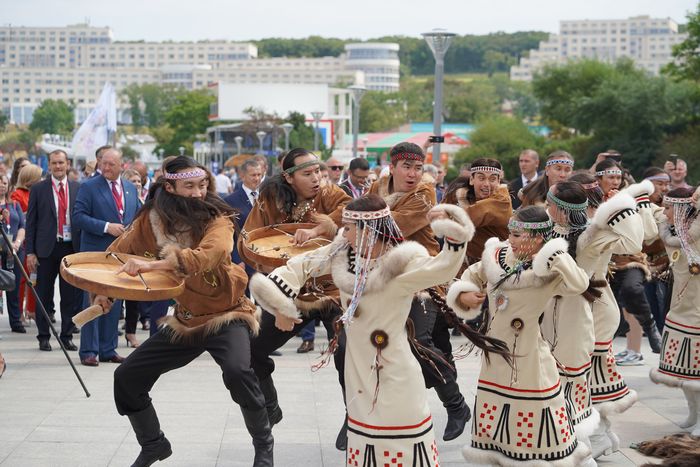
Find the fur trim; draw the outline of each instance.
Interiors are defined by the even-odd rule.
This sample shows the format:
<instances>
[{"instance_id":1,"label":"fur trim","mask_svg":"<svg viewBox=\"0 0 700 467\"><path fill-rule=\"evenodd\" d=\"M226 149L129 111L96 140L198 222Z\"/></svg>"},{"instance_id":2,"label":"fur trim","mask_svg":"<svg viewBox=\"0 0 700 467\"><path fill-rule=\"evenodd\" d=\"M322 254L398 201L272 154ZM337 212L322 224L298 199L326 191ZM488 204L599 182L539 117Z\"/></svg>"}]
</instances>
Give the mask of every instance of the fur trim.
<instances>
[{"instance_id":1,"label":"fur trim","mask_svg":"<svg viewBox=\"0 0 700 467\"><path fill-rule=\"evenodd\" d=\"M591 222L594 225L600 228L607 228L608 221L617 213L626 209L636 210L636 200L626 192L620 192L609 200L601 204L597 210Z\"/></svg>"},{"instance_id":2,"label":"fur trim","mask_svg":"<svg viewBox=\"0 0 700 467\"><path fill-rule=\"evenodd\" d=\"M612 268L613 271L617 271L633 269L640 269L644 273L646 281L652 281L652 275L648 265L642 262L631 261L621 266L615 265ZM614 256L613 259L614 262Z\"/></svg>"},{"instance_id":3,"label":"fur trim","mask_svg":"<svg viewBox=\"0 0 700 467\"><path fill-rule=\"evenodd\" d=\"M624 412L637 402L638 398L637 392L631 389L630 389L627 395L620 399L613 401L599 403L594 405L601 417L606 418L613 414Z\"/></svg>"},{"instance_id":4,"label":"fur trim","mask_svg":"<svg viewBox=\"0 0 700 467\"><path fill-rule=\"evenodd\" d=\"M190 234L186 232L181 233L174 237L167 234L161 218L154 209L151 209L148 215L157 245L162 248L170 244L176 244L180 246L180 248L191 248L194 242L193 242Z\"/></svg>"},{"instance_id":5,"label":"fur trim","mask_svg":"<svg viewBox=\"0 0 700 467\"><path fill-rule=\"evenodd\" d=\"M474 226L464 210L457 206L446 204L440 204L431 209L434 211L444 211L451 219L442 219L434 220L431 224L431 228L436 237L445 237L458 242L462 243L470 241L473 237L475 230Z\"/></svg>"},{"instance_id":6,"label":"fur trim","mask_svg":"<svg viewBox=\"0 0 700 467\"><path fill-rule=\"evenodd\" d=\"M446 301L449 307L453 309L458 316L466 321L472 320L479 316L482 312L481 308L473 308L467 309L460 306L457 301L460 294L464 292L481 292L481 289L475 284L469 281L461 280L450 285L446 298Z\"/></svg>"},{"instance_id":7,"label":"fur trim","mask_svg":"<svg viewBox=\"0 0 700 467\"><path fill-rule=\"evenodd\" d=\"M259 314L239 311L230 311L208 320L204 324L193 327L188 327L183 324L174 316L169 315L159 320L159 324L166 326L170 341L174 343L178 342L189 343L195 342L203 338L217 333L221 328L230 323L236 321L242 322L246 324L254 335L258 334L260 328L259 321Z\"/></svg>"},{"instance_id":8,"label":"fur trim","mask_svg":"<svg viewBox=\"0 0 700 467\"><path fill-rule=\"evenodd\" d=\"M650 370L649 378L656 384L663 384L670 387L675 387L700 393L700 381L696 380L685 380L661 373L656 367Z\"/></svg>"},{"instance_id":9,"label":"fur trim","mask_svg":"<svg viewBox=\"0 0 700 467\"><path fill-rule=\"evenodd\" d=\"M638 183L633 184L621 191L628 194L634 198L637 198L643 195L649 195L653 193L655 189L653 183L649 180L644 180Z\"/></svg>"},{"instance_id":10,"label":"fur trim","mask_svg":"<svg viewBox=\"0 0 700 467\"><path fill-rule=\"evenodd\" d=\"M185 269L184 262L183 262L180 254L183 249L177 244L173 243L169 243L162 248L159 254L160 257L168 263L176 274L182 277L187 277L188 275Z\"/></svg>"},{"instance_id":11,"label":"fur trim","mask_svg":"<svg viewBox=\"0 0 700 467\"><path fill-rule=\"evenodd\" d=\"M505 264L512 265L516 263L511 250L507 242L502 242L497 238L491 238L486 243L482 257L482 268L489 283L494 284L498 282L506 272L496 256L496 250L506 248ZM534 288L541 287L544 283L543 279L539 277L531 269L522 272L519 277L513 276L504 282L500 288L505 290L514 289Z\"/></svg>"},{"instance_id":12,"label":"fur trim","mask_svg":"<svg viewBox=\"0 0 700 467\"><path fill-rule=\"evenodd\" d=\"M278 313L290 318L299 318L299 313L292 297L289 297L282 292L273 281L266 276L260 273L256 273L251 278L249 282L249 288L257 303L266 311L274 315Z\"/></svg>"},{"instance_id":13,"label":"fur trim","mask_svg":"<svg viewBox=\"0 0 700 467\"><path fill-rule=\"evenodd\" d=\"M568 250L568 242L562 238L556 238L545 243L533 259L532 268L535 274L541 278L550 274L551 262L556 255L567 252Z\"/></svg>"},{"instance_id":14,"label":"fur trim","mask_svg":"<svg viewBox=\"0 0 700 467\"><path fill-rule=\"evenodd\" d=\"M491 450L480 449L467 445L462 448L462 454L467 461L479 464L496 465L506 467L575 467L580 466L583 460L590 456L590 449L582 442L578 442L577 446L571 454L565 458L556 461L540 460L532 460L522 461L510 458L499 452Z\"/></svg>"},{"instance_id":15,"label":"fur trim","mask_svg":"<svg viewBox=\"0 0 700 467\"><path fill-rule=\"evenodd\" d=\"M384 288L386 284L404 272L408 263L417 257L425 257L429 256L427 249L419 243L412 241L407 241L394 248L382 257L378 266L369 275L366 285L365 292L373 293L379 291Z\"/></svg>"},{"instance_id":16,"label":"fur trim","mask_svg":"<svg viewBox=\"0 0 700 467\"><path fill-rule=\"evenodd\" d=\"M600 414L596 408L592 408L591 414L586 418L574 426L576 438L580 440L588 439L597 429L600 423Z\"/></svg>"}]
</instances>

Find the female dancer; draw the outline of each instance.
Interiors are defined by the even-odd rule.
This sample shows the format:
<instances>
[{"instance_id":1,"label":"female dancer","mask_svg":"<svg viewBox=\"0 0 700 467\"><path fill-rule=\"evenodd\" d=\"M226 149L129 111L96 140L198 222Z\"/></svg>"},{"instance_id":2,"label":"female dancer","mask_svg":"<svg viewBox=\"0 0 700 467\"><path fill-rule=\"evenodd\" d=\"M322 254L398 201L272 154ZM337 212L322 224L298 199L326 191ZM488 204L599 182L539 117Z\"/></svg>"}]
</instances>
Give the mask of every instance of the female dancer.
<instances>
[{"instance_id":1,"label":"female dancer","mask_svg":"<svg viewBox=\"0 0 700 467\"><path fill-rule=\"evenodd\" d=\"M410 350L416 341L406 324L414 292L452 280L464 259L466 242L473 236L473 227L463 210L455 206L439 205L429 210L432 232L445 239L443 248L437 256L431 256L425 247L413 241L402 242L403 236L393 219L389 208L381 197L370 194L365 197L351 201L343 211L344 230L331 245L289 260L286 266L276 269L267 277L257 274L251 279L251 290L261 301L263 308L273 314L277 326L288 331L299 321L299 314L293 300L307 280L315 276L331 274L340 292L345 311L341 319L345 329L346 341L345 371L348 424L347 465L407 465L438 466L439 461L421 366Z\"/></svg>"},{"instance_id":2,"label":"female dancer","mask_svg":"<svg viewBox=\"0 0 700 467\"><path fill-rule=\"evenodd\" d=\"M522 201L522 207L532 205L545 206L547 194L551 186L557 183L567 180L573 171L574 163L574 159L568 152L559 150L552 153L548 156L545 165L545 174L521 190L518 195Z\"/></svg>"},{"instance_id":3,"label":"female dancer","mask_svg":"<svg viewBox=\"0 0 700 467\"><path fill-rule=\"evenodd\" d=\"M209 352L221 368L224 382L234 401L239 404L255 449L254 467L273 467L273 439L262 392L250 364L251 335L260 329L255 316L255 306L243 295L248 278L241 268L233 265L230 259L233 246L234 212L218 196L207 191L211 176L189 157L177 156L164 164L164 174L152 187L153 196L146 203L128 230L109 247L109 251L161 258L155 261L129 259L121 270L132 276L144 271L167 270L185 277L185 290L176 300L175 315L165 318L165 326L138 347L114 372L114 397L118 412L128 417L142 450L133 466L144 467L171 455L171 446L161 430L149 393L155 383L163 373L186 365L204 352ZM106 297L97 295L95 301L108 311L112 305Z\"/></svg>"},{"instance_id":4,"label":"female dancer","mask_svg":"<svg viewBox=\"0 0 700 467\"><path fill-rule=\"evenodd\" d=\"M689 414L686 420L679 425L684 428L692 427L692 436L700 436L700 423L698 423L698 413L700 409L700 324L700 255L696 245L700 238L700 220L698 220L698 210L700 206L698 193L693 194L693 188L677 188L669 192L664 198L664 213L667 220L660 226L660 235L667 249L674 277L670 309L666 318L663 334L659 366L651 370L650 377L653 382L681 388L687 401Z\"/></svg>"},{"instance_id":5,"label":"female dancer","mask_svg":"<svg viewBox=\"0 0 700 467\"><path fill-rule=\"evenodd\" d=\"M486 335L506 342L514 357L513 366L499 360L483 359L475 403L471 445L463 448L464 457L471 462L504 465L519 465L523 461L549 461L553 465L577 465L590 453L586 445L578 443L569 418L556 364L547 342L542 338L538 321L548 301L555 296L579 295L589 289L589 278L567 252L568 244L564 239L555 239L545 243L551 232L552 224L543 208L530 205L517 211L509 223L510 235L506 243L491 238L487 244L481 261L470 266L448 292L447 301L464 319L472 319L480 313L481 305L488 293L490 320Z\"/></svg>"}]
</instances>

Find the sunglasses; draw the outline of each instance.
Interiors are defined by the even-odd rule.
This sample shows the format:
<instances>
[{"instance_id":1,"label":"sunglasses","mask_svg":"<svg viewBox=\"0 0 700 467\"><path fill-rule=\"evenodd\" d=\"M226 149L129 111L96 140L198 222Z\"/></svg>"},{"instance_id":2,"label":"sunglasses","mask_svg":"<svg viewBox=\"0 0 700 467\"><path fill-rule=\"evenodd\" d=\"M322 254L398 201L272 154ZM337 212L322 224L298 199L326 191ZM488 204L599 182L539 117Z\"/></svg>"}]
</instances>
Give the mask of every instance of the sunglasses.
<instances>
[{"instance_id":1,"label":"sunglasses","mask_svg":"<svg viewBox=\"0 0 700 467\"><path fill-rule=\"evenodd\" d=\"M340 165L342 166L329 166L329 170L330 169L335 171L336 170L343 170L344 166Z\"/></svg>"}]
</instances>

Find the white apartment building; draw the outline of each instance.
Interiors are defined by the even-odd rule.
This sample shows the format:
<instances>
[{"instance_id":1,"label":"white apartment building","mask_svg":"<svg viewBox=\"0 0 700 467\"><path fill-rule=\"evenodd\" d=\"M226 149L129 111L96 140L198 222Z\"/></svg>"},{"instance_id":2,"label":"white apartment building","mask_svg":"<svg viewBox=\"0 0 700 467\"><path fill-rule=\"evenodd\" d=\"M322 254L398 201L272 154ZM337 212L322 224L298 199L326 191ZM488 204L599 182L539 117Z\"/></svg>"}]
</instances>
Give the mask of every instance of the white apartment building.
<instances>
[{"instance_id":1,"label":"white apartment building","mask_svg":"<svg viewBox=\"0 0 700 467\"><path fill-rule=\"evenodd\" d=\"M678 24L670 18L651 18L647 16L638 16L622 20L589 20L561 21L559 34L553 34L545 41L540 42L539 48L530 51L530 56L521 58L519 64L511 67L510 74L511 79L529 81L537 71L549 64L562 64L572 59L595 59L607 62L613 62L620 58L626 57L632 59L641 68L654 75L658 75L661 68L672 60L671 54L673 45L680 43L687 38L687 34L678 32Z\"/></svg>"},{"instance_id":2,"label":"white apartment building","mask_svg":"<svg viewBox=\"0 0 700 467\"><path fill-rule=\"evenodd\" d=\"M322 84L339 87L360 83L373 90L388 91L398 90L399 65L397 44L347 44L345 53L337 57L305 58L258 58L258 48L252 43L222 41L176 42L115 42L110 28L80 24L71 26L50 28L0 26L0 110L10 116L12 122L23 124L31 122L33 112L44 99L58 99L74 103L76 107L76 123L82 122L88 115L106 82L112 82L118 92L131 84L175 84L188 89L204 88L222 82L252 84L266 83L287 84ZM125 101L120 100L119 120L129 122L128 108Z\"/></svg>"}]
</instances>

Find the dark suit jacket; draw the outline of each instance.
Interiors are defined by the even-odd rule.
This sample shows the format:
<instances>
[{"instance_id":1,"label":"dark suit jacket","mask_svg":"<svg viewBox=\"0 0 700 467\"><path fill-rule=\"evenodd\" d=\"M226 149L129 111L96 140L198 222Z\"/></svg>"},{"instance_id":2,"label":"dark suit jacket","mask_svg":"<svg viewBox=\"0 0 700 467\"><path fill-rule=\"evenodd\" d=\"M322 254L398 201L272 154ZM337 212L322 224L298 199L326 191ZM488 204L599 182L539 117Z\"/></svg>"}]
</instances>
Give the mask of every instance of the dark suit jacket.
<instances>
[{"instance_id":1,"label":"dark suit jacket","mask_svg":"<svg viewBox=\"0 0 700 467\"><path fill-rule=\"evenodd\" d=\"M57 212L53 192L52 180L50 176L48 178L32 186L30 192L26 222L26 254L34 254L40 258L45 258L50 256L56 244L58 228ZM68 184L69 199L68 210L72 213L80 187L79 183L66 180ZM72 214L70 219L71 225L71 234L74 251L79 251L80 241L80 230L76 225Z\"/></svg>"},{"instance_id":2,"label":"dark suit jacket","mask_svg":"<svg viewBox=\"0 0 700 467\"><path fill-rule=\"evenodd\" d=\"M513 210L516 210L521 205L521 201L518 197L519 190L523 188L522 174L519 174L516 179L512 180L508 185L508 190L510 194L512 206ZM543 176L543 172L538 172L538 178Z\"/></svg>"},{"instance_id":3,"label":"dark suit jacket","mask_svg":"<svg viewBox=\"0 0 700 467\"><path fill-rule=\"evenodd\" d=\"M136 187L126 180L122 180L124 204L124 214L121 220L108 181L100 174L83 182L79 191L72 214L73 225L81 229L80 251L105 251L110 244L117 238L105 232L106 223L120 223L127 226L132 222L139 208L140 204Z\"/></svg>"},{"instance_id":4,"label":"dark suit jacket","mask_svg":"<svg viewBox=\"0 0 700 467\"><path fill-rule=\"evenodd\" d=\"M241 230L252 208L249 198L242 186L223 199L228 204L239 212L237 222L238 230ZM232 254L232 260L236 265L242 262L236 246L237 242L235 242ZM246 265L246 272L250 272L248 270L249 266Z\"/></svg>"}]
</instances>

